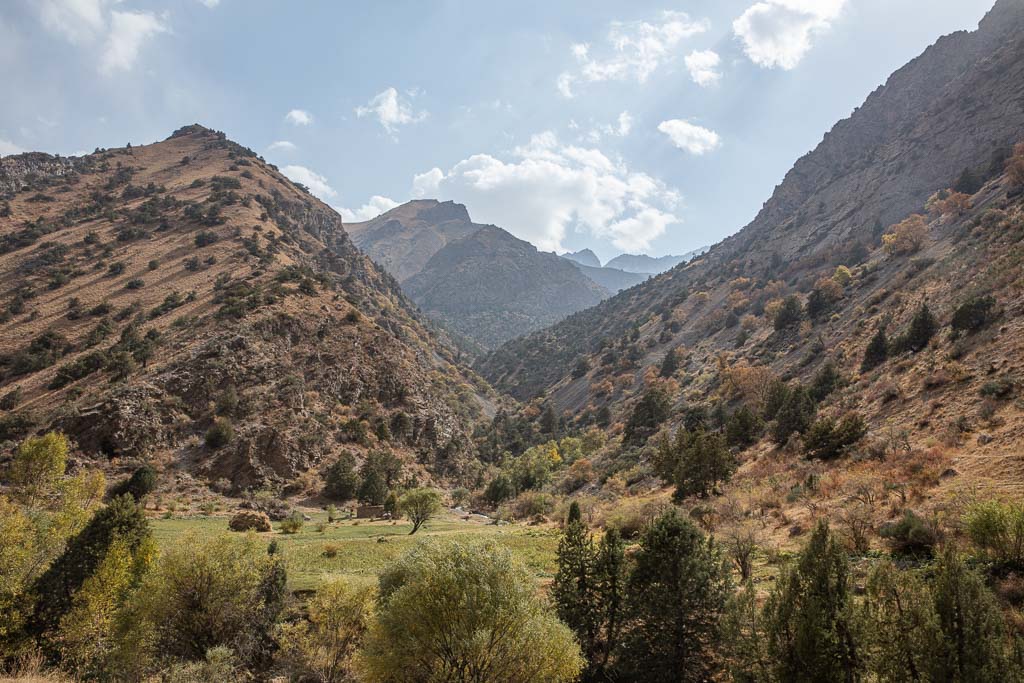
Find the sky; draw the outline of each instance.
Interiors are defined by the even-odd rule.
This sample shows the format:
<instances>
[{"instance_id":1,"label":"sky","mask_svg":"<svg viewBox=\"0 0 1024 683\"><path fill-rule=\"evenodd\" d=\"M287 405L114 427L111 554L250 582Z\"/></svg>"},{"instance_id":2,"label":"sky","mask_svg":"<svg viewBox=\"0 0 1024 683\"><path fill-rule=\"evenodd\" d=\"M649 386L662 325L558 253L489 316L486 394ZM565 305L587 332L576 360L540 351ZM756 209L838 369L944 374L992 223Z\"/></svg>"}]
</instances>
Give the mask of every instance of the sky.
<instances>
[{"instance_id":1,"label":"sky","mask_svg":"<svg viewBox=\"0 0 1024 683\"><path fill-rule=\"evenodd\" d=\"M548 0L400 0L355 2L242 0L0 0L0 156L29 150L71 155L108 147L156 142L183 125L200 122L253 149L340 212L347 222L365 220L414 197L464 202L476 222L497 224L543 250L560 252L591 248L604 262L620 253L679 254L719 241L750 222L793 164L900 67L945 33L974 29L994 0L657 0L552 2Z\"/></svg>"}]
</instances>

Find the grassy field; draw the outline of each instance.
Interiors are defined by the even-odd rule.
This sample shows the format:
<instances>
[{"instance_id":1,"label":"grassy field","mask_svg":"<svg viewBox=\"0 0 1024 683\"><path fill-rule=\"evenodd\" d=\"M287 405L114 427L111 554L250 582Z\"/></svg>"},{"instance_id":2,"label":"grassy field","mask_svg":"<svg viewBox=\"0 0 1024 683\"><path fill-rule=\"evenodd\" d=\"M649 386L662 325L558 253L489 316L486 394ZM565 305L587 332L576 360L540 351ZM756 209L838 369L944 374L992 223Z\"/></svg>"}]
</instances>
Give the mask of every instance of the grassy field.
<instances>
[{"instance_id":1,"label":"grassy field","mask_svg":"<svg viewBox=\"0 0 1024 683\"><path fill-rule=\"evenodd\" d=\"M268 541L276 540L287 561L290 589L295 590L314 589L327 577L344 577L357 582L374 582L379 573L405 552L426 539L440 537L469 542L491 540L510 549L541 583L553 577L559 533L555 529L517 525L496 526L481 520L465 520L453 514L446 514L429 522L413 536L408 536L412 525L404 521L344 521L327 524L327 513L311 513L312 519L296 534L281 534L276 523L273 531L257 535ZM223 516L199 516L150 520L155 537L161 548L185 541L189 535L232 534L227 530L228 518ZM322 532L317 530L318 523L326 524Z\"/></svg>"}]
</instances>

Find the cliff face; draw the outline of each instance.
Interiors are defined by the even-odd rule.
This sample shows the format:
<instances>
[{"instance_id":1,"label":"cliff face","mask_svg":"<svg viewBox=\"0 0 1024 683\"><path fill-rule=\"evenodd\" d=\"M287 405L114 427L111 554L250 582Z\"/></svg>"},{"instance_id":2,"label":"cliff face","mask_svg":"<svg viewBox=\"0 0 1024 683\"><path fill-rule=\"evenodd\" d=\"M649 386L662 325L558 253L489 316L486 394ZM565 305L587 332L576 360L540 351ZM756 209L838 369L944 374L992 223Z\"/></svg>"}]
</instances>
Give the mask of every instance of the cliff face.
<instances>
[{"instance_id":1,"label":"cliff face","mask_svg":"<svg viewBox=\"0 0 1024 683\"><path fill-rule=\"evenodd\" d=\"M73 161L34 153L0 159L0 304L3 323L0 338L0 442L53 426L65 430L89 457L122 461L151 460L189 469L212 480L227 479L235 490L289 482L330 462L343 449L389 447L430 467L438 476L459 476L474 458L469 433L488 404L486 385L459 364L450 341L417 313L391 276L382 272L352 244L336 212L302 191L252 152L201 126L188 126L156 145L101 151ZM208 428L230 426L225 444L205 440Z\"/></svg>"},{"instance_id":2,"label":"cliff face","mask_svg":"<svg viewBox=\"0 0 1024 683\"><path fill-rule=\"evenodd\" d=\"M670 310L689 295L703 290L712 301L720 301L728 292L723 288L723 277L786 278L785 285L806 288L823 263L857 265L877 243L882 229L921 209L932 192L951 186L966 168L982 179L999 175L1006 152L1024 133L1024 0L999 0L974 32L959 32L942 38L914 60L895 73L848 118L836 124L816 149L798 160L753 222L691 263L681 265L553 327L512 342L479 361L478 369L499 388L521 398L536 396L568 377L581 359L599 350L604 342L622 336L653 313ZM676 330L659 342L659 347L706 334L707 320L700 316L678 323Z\"/></svg>"}]
</instances>

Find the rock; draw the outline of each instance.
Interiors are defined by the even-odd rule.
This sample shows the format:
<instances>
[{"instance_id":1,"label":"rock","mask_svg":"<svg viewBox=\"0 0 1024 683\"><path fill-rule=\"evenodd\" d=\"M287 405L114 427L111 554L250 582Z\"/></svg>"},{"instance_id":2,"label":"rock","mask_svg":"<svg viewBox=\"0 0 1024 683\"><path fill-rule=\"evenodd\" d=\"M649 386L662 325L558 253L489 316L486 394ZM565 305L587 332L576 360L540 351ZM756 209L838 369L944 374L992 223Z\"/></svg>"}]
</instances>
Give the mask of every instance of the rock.
<instances>
[{"instance_id":1,"label":"rock","mask_svg":"<svg viewBox=\"0 0 1024 683\"><path fill-rule=\"evenodd\" d=\"M994 437L991 435L986 433L978 434L977 441L978 445L986 445L994 441Z\"/></svg>"},{"instance_id":2,"label":"rock","mask_svg":"<svg viewBox=\"0 0 1024 683\"><path fill-rule=\"evenodd\" d=\"M948 468L940 474L940 478L945 479L954 477L959 476L960 473L954 468Z\"/></svg>"},{"instance_id":3,"label":"rock","mask_svg":"<svg viewBox=\"0 0 1024 683\"><path fill-rule=\"evenodd\" d=\"M262 512L250 510L244 510L235 514L231 519L229 523L229 529L233 531L246 531L253 530L259 532L268 532L272 530L271 521L267 514Z\"/></svg>"}]
</instances>

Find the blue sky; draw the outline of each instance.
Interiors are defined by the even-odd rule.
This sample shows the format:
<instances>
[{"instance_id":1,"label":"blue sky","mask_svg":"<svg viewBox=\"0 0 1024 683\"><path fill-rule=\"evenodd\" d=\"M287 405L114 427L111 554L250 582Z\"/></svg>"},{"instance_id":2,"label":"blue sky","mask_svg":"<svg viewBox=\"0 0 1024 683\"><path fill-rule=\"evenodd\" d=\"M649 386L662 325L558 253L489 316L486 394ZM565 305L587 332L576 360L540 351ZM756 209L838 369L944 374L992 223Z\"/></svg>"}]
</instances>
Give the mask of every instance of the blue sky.
<instances>
[{"instance_id":1,"label":"blue sky","mask_svg":"<svg viewBox=\"0 0 1024 683\"><path fill-rule=\"evenodd\" d=\"M547 250L593 249L604 261L621 252L680 253L718 241L750 221L791 165L895 70L945 33L974 28L993 0L700 0L609 2L508 1L274 2L261 0L8 0L0 3L0 155L31 149L64 154L162 139L179 126L199 121L254 149L355 221L417 196L466 202L475 221L495 223Z\"/></svg>"}]
</instances>

